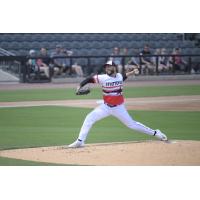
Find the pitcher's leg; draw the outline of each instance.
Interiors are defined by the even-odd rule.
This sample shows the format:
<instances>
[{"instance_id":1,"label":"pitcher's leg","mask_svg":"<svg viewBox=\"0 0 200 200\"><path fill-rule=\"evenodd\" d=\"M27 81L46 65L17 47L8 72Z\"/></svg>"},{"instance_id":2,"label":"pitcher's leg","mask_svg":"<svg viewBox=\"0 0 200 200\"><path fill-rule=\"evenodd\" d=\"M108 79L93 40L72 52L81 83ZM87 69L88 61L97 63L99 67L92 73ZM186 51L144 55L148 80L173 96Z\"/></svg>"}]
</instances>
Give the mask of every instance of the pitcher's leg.
<instances>
[{"instance_id":1,"label":"pitcher's leg","mask_svg":"<svg viewBox=\"0 0 200 200\"><path fill-rule=\"evenodd\" d=\"M112 115L116 117L117 118L128 127L137 131L150 135L155 135L155 130L152 129L148 127L143 124L132 119L132 118L127 111L124 105L122 105L118 106L115 110L114 109Z\"/></svg>"},{"instance_id":2,"label":"pitcher's leg","mask_svg":"<svg viewBox=\"0 0 200 200\"><path fill-rule=\"evenodd\" d=\"M81 128L78 139L84 142L85 141L90 129L91 129L92 125L99 120L100 120L110 115L104 104L102 104L87 115Z\"/></svg>"}]
</instances>

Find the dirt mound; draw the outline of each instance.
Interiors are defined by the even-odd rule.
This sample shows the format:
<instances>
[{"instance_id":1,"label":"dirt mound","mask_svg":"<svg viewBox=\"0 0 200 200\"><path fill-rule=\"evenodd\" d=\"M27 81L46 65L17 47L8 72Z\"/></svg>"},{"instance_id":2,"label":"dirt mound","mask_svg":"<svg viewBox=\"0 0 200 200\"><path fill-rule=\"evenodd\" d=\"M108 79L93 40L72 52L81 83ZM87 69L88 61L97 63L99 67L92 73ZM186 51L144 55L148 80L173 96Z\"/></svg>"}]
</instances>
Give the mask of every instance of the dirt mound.
<instances>
[{"instance_id":1,"label":"dirt mound","mask_svg":"<svg viewBox=\"0 0 200 200\"><path fill-rule=\"evenodd\" d=\"M172 141L169 143L157 141L144 141L140 142L111 143L97 144L91 144L87 145L83 148L76 149L72 149L61 147L50 147L34 148L11 150L5 150L0 152L0 156L5 157L28 160L46 162L63 164L82 165L96 165L100 166L105 165L113 166L144 165L156 165L160 166L162 165L166 166L167 165L187 165L185 166L194 165L200 165L200 141Z\"/></svg>"}]
</instances>

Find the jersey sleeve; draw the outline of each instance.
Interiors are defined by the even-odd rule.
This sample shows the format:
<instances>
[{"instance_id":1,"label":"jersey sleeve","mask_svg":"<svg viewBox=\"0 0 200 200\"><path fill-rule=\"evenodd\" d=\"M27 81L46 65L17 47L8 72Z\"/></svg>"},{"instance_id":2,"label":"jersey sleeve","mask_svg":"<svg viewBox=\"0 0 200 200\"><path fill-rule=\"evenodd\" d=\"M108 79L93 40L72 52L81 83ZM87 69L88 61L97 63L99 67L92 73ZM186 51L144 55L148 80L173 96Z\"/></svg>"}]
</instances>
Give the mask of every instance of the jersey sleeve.
<instances>
[{"instance_id":1,"label":"jersey sleeve","mask_svg":"<svg viewBox=\"0 0 200 200\"><path fill-rule=\"evenodd\" d=\"M104 76L105 75L99 75L97 74L93 76L93 78L94 82L99 84L102 85L103 84Z\"/></svg>"},{"instance_id":2,"label":"jersey sleeve","mask_svg":"<svg viewBox=\"0 0 200 200\"><path fill-rule=\"evenodd\" d=\"M126 73L120 74L122 73L118 73L118 75L122 81L125 81L127 78Z\"/></svg>"},{"instance_id":3,"label":"jersey sleeve","mask_svg":"<svg viewBox=\"0 0 200 200\"><path fill-rule=\"evenodd\" d=\"M80 83L80 87L82 87L89 83L95 83L95 81L93 77L91 76L90 76L85 79Z\"/></svg>"}]
</instances>

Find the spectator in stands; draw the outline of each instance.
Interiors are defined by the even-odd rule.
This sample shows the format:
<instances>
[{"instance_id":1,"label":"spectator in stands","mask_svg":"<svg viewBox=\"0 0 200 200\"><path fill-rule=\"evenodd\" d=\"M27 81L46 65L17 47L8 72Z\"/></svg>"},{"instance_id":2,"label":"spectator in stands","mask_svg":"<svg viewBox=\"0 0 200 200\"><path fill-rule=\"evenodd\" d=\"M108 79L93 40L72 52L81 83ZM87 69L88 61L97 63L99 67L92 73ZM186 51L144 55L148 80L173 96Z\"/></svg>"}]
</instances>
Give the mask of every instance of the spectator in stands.
<instances>
[{"instance_id":1,"label":"spectator in stands","mask_svg":"<svg viewBox=\"0 0 200 200\"><path fill-rule=\"evenodd\" d=\"M51 56L53 59L54 68L58 69L58 73L57 74L61 75L63 73L65 66L67 63L63 62L63 58L56 58L60 56L65 56L63 51L62 50L62 46L60 45L56 45L56 49L55 50L51 55Z\"/></svg>"},{"instance_id":2,"label":"spectator in stands","mask_svg":"<svg viewBox=\"0 0 200 200\"><path fill-rule=\"evenodd\" d=\"M39 71L39 67L37 65L36 58L33 57L36 57L36 51L32 49L29 51L29 58L27 62L28 67L29 66L28 70L29 68L29 73L33 73L31 72L36 73Z\"/></svg>"},{"instance_id":3,"label":"spectator in stands","mask_svg":"<svg viewBox=\"0 0 200 200\"><path fill-rule=\"evenodd\" d=\"M151 56L148 57L148 55L152 55L150 50L149 45L145 45L143 50L140 53L141 59L142 69L142 73L148 74L151 73L155 73L155 65L153 61Z\"/></svg>"},{"instance_id":4,"label":"spectator in stands","mask_svg":"<svg viewBox=\"0 0 200 200\"><path fill-rule=\"evenodd\" d=\"M128 55L129 57L129 52L128 48L123 48L122 50L121 48L121 53L120 54L124 56L128 56L127 57L123 57L122 59L122 63L125 65L128 63L129 59Z\"/></svg>"},{"instance_id":5,"label":"spectator in stands","mask_svg":"<svg viewBox=\"0 0 200 200\"><path fill-rule=\"evenodd\" d=\"M117 66L118 72L121 73L122 73L123 69L122 62L122 57L111 57L114 56L120 56L120 49L118 47L114 47L113 51L109 60L112 60Z\"/></svg>"},{"instance_id":6,"label":"spectator in stands","mask_svg":"<svg viewBox=\"0 0 200 200\"><path fill-rule=\"evenodd\" d=\"M128 61L129 61L129 57L122 57L122 63L121 61L122 67L124 67L124 70L126 70L126 68L129 68ZM120 55L124 56L128 56L129 54L128 48L123 48L122 50L121 48ZM123 68L122 69L123 72Z\"/></svg>"},{"instance_id":7,"label":"spectator in stands","mask_svg":"<svg viewBox=\"0 0 200 200\"><path fill-rule=\"evenodd\" d=\"M187 62L180 56L181 52L180 48L175 48L174 50L173 48L172 55L175 55L171 57L170 58L170 65L171 63L173 67L174 65L174 70L177 71L182 71L186 72L187 70Z\"/></svg>"},{"instance_id":8,"label":"spectator in stands","mask_svg":"<svg viewBox=\"0 0 200 200\"><path fill-rule=\"evenodd\" d=\"M172 69L169 64L169 57L163 56L162 56L160 58L160 63L162 64L165 71L168 71ZM165 48L161 48L161 55L167 55L168 53L166 49Z\"/></svg>"},{"instance_id":9,"label":"spectator in stands","mask_svg":"<svg viewBox=\"0 0 200 200\"><path fill-rule=\"evenodd\" d=\"M83 77L84 74L83 73L82 67L77 63L79 62L74 62L71 67L72 72L73 72L77 75L75 76L82 77ZM73 51L68 50L67 52L66 50L66 55L68 56L72 56L73 55Z\"/></svg>"},{"instance_id":10,"label":"spectator in stands","mask_svg":"<svg viewBox=\"0 0 200 200\"><path fill-rule=\"evenodd\" d=\"M40 51L39 57L36 62L40 72L44 72L45 75L48 79L50 76L50 71L49 67L50 63L50 59L48 55L47 50L46 48L41 48Z\"/></svg>"},{"instance_id":11,"label":"spectator in stands","mask_svg":"<svg viewBox=\"0 0 200 200\"><path fill-rule=\"evenodd\" d=\"M133 55L135 55L130 58L128 56L126 63L125 61L125 65L124 67L126 72L127 72L133 68L139 69L140 67L140 61L139 57L135 56L138 55L139 55L139 50L135 49L133 51Z\"/></svg>"},{"instance_id":12,"label":"spectator in stands","mask_svg":"<svg viewBox=\"0 0 200 200\"><path fill-rule=\"evenodd\" d=\"M158 59L158 72L164 72L168 71L169 67L168 68L167 60L165 56L159 56ZM162 55L160 54L164 55L166 51L165 51L164 47L163 49L158 49L160 48L156 49L154 55ZM153 57L153 61L155 66L156 66L157 58L158 57Z\"/></svg>"},{"instance_id":13,"label":"spectator in stands","mask_svg":"<svg viewBox=\"0 0 200 200\"><path fill-rule=\"evenodd\" d=\"M67 50L60 45L57 45L56 48L55 52L52 53L52 56L54 61L54 65L60 69L60 74L64 73L66 76L66 74L70 75L74 72L77 76L82 77L83 75L83 71L81 66L76 62L75 63L71 65L70 58L68 57L73 55L73 51ZM62 58L55 58L59 56L66 56Z\"/></svg>"},{"instance_id":14,"label":"spectator in stands","mask_svg":"<svg viewBox=\"0 0 200 200\"><path fill-rule=\"evenodd\" d=\"M66 56L63 58L59 58L59 60L61 64L63 72L64 73L68 75L71 75L72 69L70 61L70 58L67 58L69 55L67 50L61 46L60 51L60 56Z\"/></svg>"}]
</instances>

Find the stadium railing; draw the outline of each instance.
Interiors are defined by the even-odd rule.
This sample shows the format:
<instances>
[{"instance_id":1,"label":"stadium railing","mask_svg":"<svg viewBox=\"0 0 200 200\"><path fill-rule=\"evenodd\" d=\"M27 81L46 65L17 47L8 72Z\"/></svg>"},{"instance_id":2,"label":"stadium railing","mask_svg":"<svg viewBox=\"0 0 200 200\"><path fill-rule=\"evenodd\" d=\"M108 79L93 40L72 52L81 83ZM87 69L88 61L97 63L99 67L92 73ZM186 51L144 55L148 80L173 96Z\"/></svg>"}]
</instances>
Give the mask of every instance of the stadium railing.
<instances>
[{"instance_id":1,"label":"stadium railing","mask_svg":"<svg viewBox=\"0 0 200 200\"><path fill-rule=\"evenodd\" d=\"M13 74L21 80L19 81L23 83L32 82L51 82L52 76L52 66L50 66L50 70L51 74L50 78L46 79L45 79L39 74L35 74L35 78L34 80L30 78L30 69L28 65L27 64L28 59L30 59L30 57L24 56L0 56L0 67L1 69L10 73ZM158 67L158 61L160 56L161 56L168 57L166 58L172 57L172 70L167 73L170 74L190 74L191 72L191 68L195 65L200 71L200 54L190 54L178 55L186 59L187 57L188 66L187 71L181 72L182 73L176 72L175 65L175 56L177 55L173 55L169 54L170 55L146 55L148 56L140 55L128 55L112 56L112 58L117 57L126 58L137 57L141 58L142 57L154 57L156 58L155 73L149 75L161 75L163 74L159 72ZM70 57L63 56L55 57L58 58L66 58L70 59L70 63L72 66L73 62L73 59L85 59L88 61L82 67L86 69L90 74L91 72L94 66L93 62L90 60L94 59L104 58L106 62L111 56L109 55L96 56L92 55L94 56L68 56ZM102 73L103 69L104 68L100 67L98 73ZM124 59L122 59L122 64L124 70ZM41 57L31 57L32 59L36 59ZM140 72L141 75L141 66L139 70ZM50 58L52 60L52 64L54 58ZM140 62L140 67L141 65L141 60ZM98 61L96 63L99 65ZM89 75L89 74L85 74L85 75Z\"/></svg>"}]
</instances>

